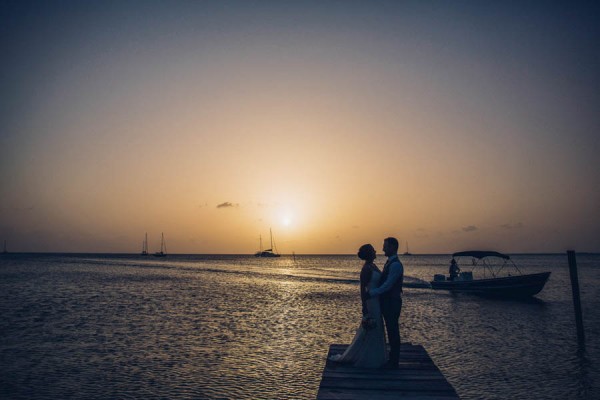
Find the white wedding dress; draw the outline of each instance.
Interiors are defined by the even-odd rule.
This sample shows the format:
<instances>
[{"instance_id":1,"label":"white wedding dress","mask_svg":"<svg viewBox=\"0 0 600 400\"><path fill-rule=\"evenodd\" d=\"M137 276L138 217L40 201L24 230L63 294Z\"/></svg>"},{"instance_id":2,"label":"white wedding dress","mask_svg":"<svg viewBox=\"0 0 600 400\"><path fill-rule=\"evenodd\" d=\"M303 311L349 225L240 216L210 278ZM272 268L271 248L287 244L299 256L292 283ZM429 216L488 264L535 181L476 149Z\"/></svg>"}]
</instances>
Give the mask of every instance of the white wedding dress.
<instances>
[{"instance_id":1,"label":"white wedding dress","mask_svg":"<svg viewBox=\"0 0 600 400\"><path fill-rule=\"evenodd\" d=\"M357 330L355 335L351 343L344 353L331 356L330 359L337 362L350 363L356 367L367 368L379 368L386 362L387 356L383 323L380 307L379 297L375 297L367 300L367 304L368 318L372 318L375 322L375 326L367 331L361 324ZM381 272L373 271L370 282L368 286L369 290L378 287L381 276Z\"/></svg>"}]
</instances>

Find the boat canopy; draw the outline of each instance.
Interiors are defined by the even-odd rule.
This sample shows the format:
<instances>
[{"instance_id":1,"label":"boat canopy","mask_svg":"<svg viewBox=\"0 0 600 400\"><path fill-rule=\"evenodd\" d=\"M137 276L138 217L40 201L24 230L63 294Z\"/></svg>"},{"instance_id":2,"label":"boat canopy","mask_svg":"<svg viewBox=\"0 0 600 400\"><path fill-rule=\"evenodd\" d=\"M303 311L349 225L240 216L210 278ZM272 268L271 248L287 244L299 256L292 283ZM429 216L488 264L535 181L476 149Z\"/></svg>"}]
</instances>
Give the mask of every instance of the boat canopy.
<instances>
[{"instance_id":1,"label":"boat canopy","mask_svg":"<svg viewBox=\"0 0 600 400\"><path fill-rule=\"evenodd\" d=\"M511 258L509 256L498 252L492 251L463 251L461 252L457 252L452 255L453 257L466 256L475 257L473 258L481 259L487 257L497 257L502 258L507 260Z\"/></svg>"}]
</instances>

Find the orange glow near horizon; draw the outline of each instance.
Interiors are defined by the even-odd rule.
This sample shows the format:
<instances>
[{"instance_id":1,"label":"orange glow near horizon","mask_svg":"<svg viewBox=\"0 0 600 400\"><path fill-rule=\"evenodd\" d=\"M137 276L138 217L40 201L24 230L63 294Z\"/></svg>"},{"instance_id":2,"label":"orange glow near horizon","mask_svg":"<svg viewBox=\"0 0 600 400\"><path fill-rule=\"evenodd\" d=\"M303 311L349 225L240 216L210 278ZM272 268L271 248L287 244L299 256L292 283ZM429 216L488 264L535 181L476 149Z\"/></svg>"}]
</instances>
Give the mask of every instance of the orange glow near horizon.
<instances>
[{"instance_id":1,"label":"orange glow near horizon","mask_svg":"<svg viewBox=\"0 0 600 400\"><path fill-rule=\"evenodd\" d=\"M9 28L14 41L3 67L7 82L1 104L12 104L2 115L0 236L12 251L137 252L146 231L151 252L156 250L164 231L171 253L254 253L271 228L281 254L354 253L361 244L372 243L378 250L384 237L395 236L415 253L442 253L479 248L510 252L559 252L571 246L583 251L600 251L600 186L598 152L597 94L589 90L597 80L585 68L588 52L573 53L595 42L577 31L557 37L552 18L534 23L548 35L533 32L512 42L513 29L497 32L487 26L505 27L483 8L459 25L447 24L444 15L419 6L392 5L386 12L370 5L258 6L262 11L183 2L177 7L150 3L141 17L135 7L124 5L106 13L82 12L80 25L60 9L31 23L27 14L15 15ZM64 30L48 29L60 22Z\"/></svg>"}]
</instances>

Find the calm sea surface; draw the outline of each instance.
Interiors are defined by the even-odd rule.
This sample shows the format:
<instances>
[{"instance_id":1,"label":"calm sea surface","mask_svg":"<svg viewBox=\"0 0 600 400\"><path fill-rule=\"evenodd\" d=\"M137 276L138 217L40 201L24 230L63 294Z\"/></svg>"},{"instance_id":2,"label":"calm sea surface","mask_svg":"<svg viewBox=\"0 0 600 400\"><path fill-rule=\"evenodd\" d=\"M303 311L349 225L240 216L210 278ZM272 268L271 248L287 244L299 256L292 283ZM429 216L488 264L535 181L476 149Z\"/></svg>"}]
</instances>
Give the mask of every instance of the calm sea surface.
<instances>
[{"instance_id":1,"label":"calm sea surface","mask_svg":"<svg viewBox=\"0 0 600 400\"><path fill-rule=\"evenodd\" d=\"M303 256L262 259L246 256L169 256L165 258L119 255L12 254L0 256L0 397L4 399L162 399L315 399L329 344L350 342L361 316L357 277L361 264L354 256ZM566 255L517 255L512 258L528 272L553 271L549 281L534 301L500 301L413 287L406 288L401 321L402 340L422 345L463 399L599 399L600 395L600 255L581 255L577 257L587 344L585 353L578 350ZM401 256L407 276L428 281L436 273L446 273L449 257L445 256Z\"/></svg>"}]
</instances>

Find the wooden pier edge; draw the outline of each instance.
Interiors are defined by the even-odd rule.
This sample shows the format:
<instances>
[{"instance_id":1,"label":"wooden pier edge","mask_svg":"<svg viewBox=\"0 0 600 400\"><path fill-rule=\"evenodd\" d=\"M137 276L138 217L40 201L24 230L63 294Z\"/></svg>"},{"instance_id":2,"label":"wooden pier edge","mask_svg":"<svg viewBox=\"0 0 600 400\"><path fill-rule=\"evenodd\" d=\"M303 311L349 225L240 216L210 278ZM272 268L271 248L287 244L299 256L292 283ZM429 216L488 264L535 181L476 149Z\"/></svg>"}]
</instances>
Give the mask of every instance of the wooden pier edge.
<instances>
[{"instance_id":1,"label":"wooden pier edge","mask_svg":"<svg viewBox=\"0 0 600 400\"><path fill-rule=\"evenodd\" d=\"M394 399L427 400L448 400L459 399L455 390L434 363L423 346L409 343L402 343L401 347L399 368L394 370L357 368L347 364L336 363L329 360L330 355L342 353L349 345L337 344L330 345L325 366L317 395L317 400L390 400Z\"/></svg>"}]
</instances>

